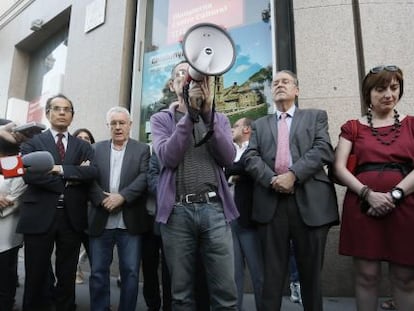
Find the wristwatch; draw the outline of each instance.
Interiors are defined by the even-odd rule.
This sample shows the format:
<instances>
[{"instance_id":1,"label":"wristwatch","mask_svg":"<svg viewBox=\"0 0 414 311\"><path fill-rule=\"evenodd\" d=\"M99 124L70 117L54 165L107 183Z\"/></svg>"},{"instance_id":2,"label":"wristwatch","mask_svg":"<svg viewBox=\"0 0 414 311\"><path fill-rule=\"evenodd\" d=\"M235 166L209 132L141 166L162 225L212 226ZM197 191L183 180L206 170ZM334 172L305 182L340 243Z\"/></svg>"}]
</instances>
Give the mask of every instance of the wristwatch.
<instances>
[{"instance_id":1,"label":"wristwatch","mask_svg":"<svg viewBox=\"0 0 414 311\"><path fill-rule=\"evenodd\" d=\"M392 198L395 204L403 200L404 196L404 192L401 188L397 187L394 187L390 192Z\"/></svg>"}]
</instances>

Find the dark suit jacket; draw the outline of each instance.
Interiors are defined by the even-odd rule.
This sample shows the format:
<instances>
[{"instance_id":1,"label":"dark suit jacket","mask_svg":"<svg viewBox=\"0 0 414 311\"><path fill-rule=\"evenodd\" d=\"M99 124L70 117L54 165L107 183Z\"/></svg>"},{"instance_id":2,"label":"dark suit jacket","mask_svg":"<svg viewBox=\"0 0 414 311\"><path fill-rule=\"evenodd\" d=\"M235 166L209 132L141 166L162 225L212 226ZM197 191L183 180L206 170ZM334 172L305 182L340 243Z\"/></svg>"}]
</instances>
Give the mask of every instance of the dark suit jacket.
<instances>
[{"instance_id":1,"label":"dark suit jacket","mask_svg":"<svg viewBox=\"0 0 414 311\"><path fill-rule=\"evenodd\" d=\"M304 223L310 226L318 226L338 222L338 213L336 193L333 184L325 173L324 165L333 162L334 154L328 131L328 119L325 111L313 109L302 110L297 108L291 124L290 135L290 149L293 162L291 169L295 174L298 180L295 186L295 198ZM271 188L270 181L275 174L274 167L277 138L277 125L276 114L260 118L254 122L247 152L246 168L255 180L254 196L253 219L261 223L267 223L271 221L277 208L280 195Z\"/></svg>"},{"instance_id":2,"label":"dark suit jacket","mask_svg":"<svg viewBox=\"0 0 414 311\"><path fill-rule=\"evenodd\" d=\"M238 178L234 186L234 199L235 203L240 215L237 220L239 224L243 227L248 228L254 227L258 224L252 220L253 193L254 181L249 174L245 169L246 152L244 152L239 161L235 162L230 166L225 168L225 174L228 179L232 175L237 175Z\"/></svg>"},{"instance_id":3,"label":"dark suit jacket","mask_svg":"<svg viewBox=\"0 0 414 311\"><path fill-rule=\"evenodd\" d=\"M149 146L129 138L126 148L122 165L119 189L119 194L123 196L125 201L121 208L123 212L123 219L129 233L134 234L140 234L149 230L151 223L146 210L147 178L148 163L150 156L150 151ZM94 145L96 158L94 162L98 170L99 175L91 190L90 196L92 203L92 208L89 217L89 233L92 237L101 235L105 228L109 214L100 204L106 196L102 192L109 192L110 182L110 168L111 140L99 142Z\"/></svg>"},{"instance_id":4,"label":"dark suit jacket","mask_svg":"<svg viewBox=\"0 0 414 311\"><path fill-rule=\"evenodd\" d=\"M70 135L68 137L68 143L64 161L65 162L61 163L60 157L58 153L53 135L49 130L37 135L28 141L22 144L21 149L22 154L27 154L36 151L49 151L54 158L56 164L62 164L64 172L63 176L43 174L36 174L27 172L23 177L28 186L22 197L22 207L19 222L17 228L17 232L29 234L44 233L48 231L52 224L55 216L58 199L61 194L64 194L65 202L65 209L74 230L79 232L87 229L87 208L88 188L90 184L96 176L97 172L96 168L92 166L79 166L83 161L88 160L93 161L94 157L93 150L89 144Z\"/></svg>"}]
</instances>

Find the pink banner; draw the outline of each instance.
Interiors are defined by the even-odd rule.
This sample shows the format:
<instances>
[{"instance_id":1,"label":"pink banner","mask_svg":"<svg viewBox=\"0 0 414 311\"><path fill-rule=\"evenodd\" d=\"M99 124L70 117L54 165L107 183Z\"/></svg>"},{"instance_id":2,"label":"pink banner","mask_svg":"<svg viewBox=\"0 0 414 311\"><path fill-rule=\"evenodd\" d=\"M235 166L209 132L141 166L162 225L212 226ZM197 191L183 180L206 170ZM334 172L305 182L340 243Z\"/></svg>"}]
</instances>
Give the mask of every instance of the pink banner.
<instances>
[{"instance_id":1,"label":"pink banner","mask_svg":"<svg viewBox=\"0 0 414 311\"><path fill-rule=\"evenodd\" d=\"M244 0L212 0L208 1L204 0L169 0L169 14L167 32L168 30L168 44L176 43L182 40L182 38L186 31L193 25L206 22L216 24L225 28L233 27L243 23L244 9Z\"/></svg>"},{"instance_id":2,"label":"pink banner","mask_svg":"<svg viewBox=\"0 0 414 311\"><path fill-rule=\"evenodd\" d=\"M44 108L41 104L41 99L38 100L32 101L29 104L27 118L27 122L32 122L32 121L41 123L44 115Z\"/></svg>"}]
</instances>

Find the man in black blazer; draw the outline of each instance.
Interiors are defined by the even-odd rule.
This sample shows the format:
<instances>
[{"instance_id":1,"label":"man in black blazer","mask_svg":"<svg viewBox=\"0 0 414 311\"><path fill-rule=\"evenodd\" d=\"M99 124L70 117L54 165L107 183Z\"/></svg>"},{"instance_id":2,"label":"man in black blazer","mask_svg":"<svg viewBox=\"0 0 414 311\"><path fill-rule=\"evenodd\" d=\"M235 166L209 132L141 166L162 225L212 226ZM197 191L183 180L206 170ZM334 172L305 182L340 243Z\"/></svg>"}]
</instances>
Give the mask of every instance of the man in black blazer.
<instances>
[{"instance_id":1,"label":"man in black blazer","mask_svg":"<svg viewBox=\"0 0 414 311\"><path fill-rule=\"evenodd\" d=\"M120 304L117 310L124 311L135 310L137 301L139 277L139 265L141 256L142 240L142 234L150 229L151 221L146 210L147 173L150 154L149 146L129 138L131 123L130 115L127 109L120 107L113 107L107 113L106 118L112 139L96 143L94 147L96 156L94 163L98 169L99 175L91 190L92 209L89 215L90 252L91 260L90 299L92 311L109 310L110 306L110 266L112 259L114 245L117 245L121 283Z\"/></svg>"},{"instance_id":2,"label":"man in black blazer","mask_svg":"<svg viewBox=\"0 0 414 311\"><path fill-rule=\"evenodd\" d=\"M314 109L300 109L296 107L295 100L299 93L297 76L289 71L280 71L275 76L272 85L272 95L277 113L260 118L255 121L246 157L246 168L255 180L254 194L253 219L260 223L259 232L264 253L264 279L261 311L272 311L280 309L288 269L289 241L293 240L302 290L302 298L304 310L322 310L321 273L327 234L331 225L338 222L337 201L334 186L328 178L324 170L324 165L331 163L334 157L329 135L327 115L325 111ZM278 132L286 132L287 151L286 164L281 170L279 161L274 161L284 152L280 149L284 140L282 136L278 136ZM285 129L281 128L283 120L286 120Z\"/></svg>"},{"instance_id":3,"label":"man in black blazer","mask_svg":"<svg viewBox=\"0 0 414 311\"><path fill-rule=\"evenodd\" d=\"M23 177L28 186L22 197L22 205L20 219L16 231L24 234L25 266L25 280L23 304L23 310L72 310L75 302L75 277L81 237L81 233L87 228L87 206L88 186L96 176L97 169L89 164L93 159L93 151L90 145L68 134L68 128L73 119L74 111L72 102L62 94L47 99L46 114L51 126L49 130L35 136L21 145L22 154L45 150L52 154L56 163L49 174L42 174L27 172ZM52 286L50 265L52 252L56 249L55 271L57 281L54 296L54 301L49 300L47 285ZM57 143L59 140L58 136L61 136L62 155L59 154Z\"/></svg>"},{"instance_id":4,"label":"man in black blazer","mask_svg":"<svg viewBox=\"0 0 414 311\"><path fill-rule=\"evenodd\" d=\"M225 173L234 191L234 201L241 216L231 223L232 228L235 268L235 278L238 294L238 310L243 310L243 300L245 277L245 267L248 267L255 299L256 309L260 310L263 279L263 268L262 251L260 245L257 227L257 223L252 220L253 192L254 181L245 170L245 156L251 134L252 124L252 120L248 118L241 118L234 123L232 129L233 140L237 151L236 156L232 165L225 168Z\"/></svg>"}]
</instances>

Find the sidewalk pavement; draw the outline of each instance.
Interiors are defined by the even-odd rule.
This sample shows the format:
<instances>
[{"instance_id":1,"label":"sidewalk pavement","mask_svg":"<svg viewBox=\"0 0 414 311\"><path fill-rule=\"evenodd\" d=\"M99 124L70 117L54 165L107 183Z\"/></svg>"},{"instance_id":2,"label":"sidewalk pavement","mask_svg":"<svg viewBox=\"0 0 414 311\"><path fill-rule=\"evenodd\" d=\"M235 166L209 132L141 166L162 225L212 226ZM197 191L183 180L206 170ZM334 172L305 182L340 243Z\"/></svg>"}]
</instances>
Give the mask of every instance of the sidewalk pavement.
<instances>
[{"instance_id":1,"label":"sidewalk pavement","mask_svg":"<svg viewBox=\"0 0 414 311\"><path fill-rule=\"evenodd\" d=\"M324 299L324 311L355 311L354 298L338 298L328 297ZM76 302L77 306L76 311L89 311L89 284L88 280L89 274L85 272L85 282L82 284L76 285ZM113 307L113 310L117 310L117 306L119 299L119 289L117 286L116 277L111 277L111 303ZM299 304L290 302L289 297L284 297L281 311L296 311L303 310L303 307ZM254 297L253 294L247 293L244 296L244 311L255 311ZM23 288L24 276L20 274L19 276L21 285L17 288L16 299L17 306L21 311L21 306L23 294ZM142 285L140 282L138 304L136 311L146 311L147 309L142 294Z\"/></svg>"},{"instance_id":2,"label":"sidewalk pavement","mask_svg":"<svg viewBox=\"0 0 414 311\"><path fill-rule=\"evenodd\" d=\"M354 298L344 297L324 297L324 311L352 311L356 310ZM89 311L89 281L88 283L89 273L84 272L85 280L83 284L76 285L76 302L77 306L76 311ZM16 300L17 307L21 310L22 299L23 295L24 274L23 259L19 255L19 281L20 285L17 289ZM117 310L117 307L119 299L119 289L117 285L116 277L111 277L111 303L113 307L113 310ZM281 310L284 311L296 311L303 310L303 307L299 304L290 302L289 297L284 297ZM255 311L254 295L250 293L246 293L244 296L243 307L244 305L243 311ZM147 309L142 293L142 284L140 283L139 289L138 304L136 310L130 310L133 311L146 311Z\"/></svg>"}]
</instances>

